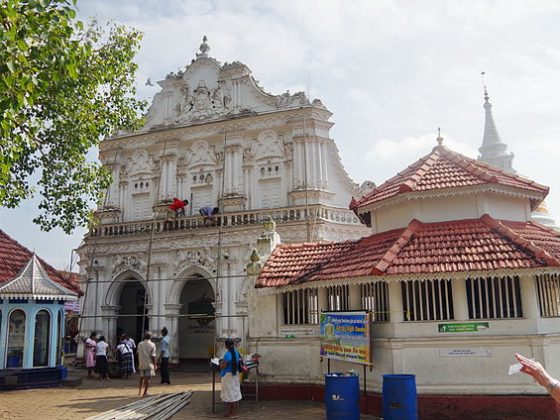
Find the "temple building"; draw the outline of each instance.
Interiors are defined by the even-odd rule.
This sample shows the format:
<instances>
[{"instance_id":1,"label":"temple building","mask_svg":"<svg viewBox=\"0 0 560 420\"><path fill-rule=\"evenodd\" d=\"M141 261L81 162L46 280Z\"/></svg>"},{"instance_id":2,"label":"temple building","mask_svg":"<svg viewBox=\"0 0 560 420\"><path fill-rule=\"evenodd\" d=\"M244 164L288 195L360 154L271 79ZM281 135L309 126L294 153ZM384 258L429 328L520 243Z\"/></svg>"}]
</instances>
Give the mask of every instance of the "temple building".
<instances>
[{"instance_id":1,"label":"temple building","mask_svg":"<svg viewBox=\"0 0 560 420\"><path fill-rule=\"evenodd\" d=\"M205 37L196 56L184 70L169 74L157 84L161 87L147 113L145 126L137 132L120 134L101 142L99 159L112 171L113 180L104 204L97 211L97 223L86 236L78 252L85 293L81 334L87 336L91 330L102 331L112 344L122 332L140 340L143 328L158 331L165 325L171 337L171 361L208 358L218 337L235 336L244 339L247 333L247 294L249 287L245 274L245 267L261 229L261 222L272 217L285 243L308 241L358 239L369 232L348 206L351 197L364 194L375 186L369 181L360 186L350 179L342 165L335 142L330 138L331 114L319 99L309 100L303 92L274 95L266 92L253 77L249 68L238 61L222 64L210 56L210 47ZM188 203L183 214L176 214L168 208L174 197ZM203 217L198 211L203 207L219 207L218 215Z\"/></svg>"},{"instance_id":2,"label":"temple building","mask_svg":"<svg viewBox=\"0 0 560 420\"><path fill-rule=\"evenodd\" d=\"M368 310L373 314L372 335L373 371L367 375L367 391L379 402L384 374L414 373L419 395L419 418L483 418L489 412L496 414L495 418L557 418L554 401L549 397L521 398L525 394L546 394L526 375L508 376L508 366L515 363L514 352L538 359L557 378L560 374L560 363L557 356L560 349L560 233L531 220L531 215L548 194L548 188L507 170L466 157L447 148L440 136L431 152L367 194L351 201L350 207L370 230L370 235L361 239L344 241L282 244L280 236L269 230L265 232L247 270L254 289L250 296L249 333L250 346L263 356L262 372L270 374L270 385L278 393L283 392L282 383L289 383L293 394L318 396L313 389L323 383L328 364L319 354L319 316L321 311ZM362 370L358 365L332 360L331 371Z\"/></svg>"},{"instance_id":3,"label":"temple building","mask_svg":"<svg viewBox=\"0 0 560 420\"><path fill-rule=\"evenodd\" d=\"M65 303L77 300L81 292L76 283L73 283L65 276L0 230L0 389L28 388L60 385L63 378L61 359L65 320Z\"/></svg>"}]
</instances>

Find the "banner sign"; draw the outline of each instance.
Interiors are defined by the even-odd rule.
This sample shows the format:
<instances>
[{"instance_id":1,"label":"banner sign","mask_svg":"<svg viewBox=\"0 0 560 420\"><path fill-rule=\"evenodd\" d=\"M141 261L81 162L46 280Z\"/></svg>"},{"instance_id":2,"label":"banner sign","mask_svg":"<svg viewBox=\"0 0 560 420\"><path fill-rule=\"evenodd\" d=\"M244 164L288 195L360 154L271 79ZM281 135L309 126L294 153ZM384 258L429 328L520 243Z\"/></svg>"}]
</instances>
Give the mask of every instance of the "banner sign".
<instances>
[{"instance_id":1,"label":"banner sign","mask_svg":"<svg viewBox=\"0 0 560 420\"><path fill-rule=\"evenodd\" d=\"M370 314L365 312L322 312L320 318L320 335L321 345L320 352L323 357L367 365L371 364L370 343Z\"/></svg>"},{"instance_id":2,"label":"banner sign","mask_svg":"<svg viewBox=\"0 0 560 420\"><path fill-rule=\"evenodd\" d=\"M478 332L483 331L489 328L489 322L470 322L468 323L454 323L438 324L438 332L443 333L450 333L473 332Z\"/></svg>"}]
</instances>

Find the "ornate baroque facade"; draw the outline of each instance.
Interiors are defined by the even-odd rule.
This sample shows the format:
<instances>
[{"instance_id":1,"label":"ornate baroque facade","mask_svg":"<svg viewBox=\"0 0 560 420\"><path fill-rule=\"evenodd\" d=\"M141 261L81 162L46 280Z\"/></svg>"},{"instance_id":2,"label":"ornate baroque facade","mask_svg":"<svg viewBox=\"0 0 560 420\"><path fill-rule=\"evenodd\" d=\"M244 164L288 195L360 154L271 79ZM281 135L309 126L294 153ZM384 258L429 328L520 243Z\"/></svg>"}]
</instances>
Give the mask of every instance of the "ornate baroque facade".
<instances>
[{"instance_id":1,"label":"ornate baroque facade","mask_svg":"<svg viewBox=\"0 0 560 420\"><path fill-rule=\"evenodd\" d=\"M100 159L114 174L104 207L98 209L99 224L88 233L79 251L85 295L82 331L100 330L113 341L123 331L138 339L143 327L156 331L166 325L172 337L172 359L206 357L216 337L231 336L245 337L247 333L247 286L245 269L261 229L260 221L272 217L284 242L293 242L358 238L368 232L348 206L352 196L361 196L374 186L370 182L360 187L349 178L341 163L336 145L329 135L331 114L318 98L310 102L303 92L274 95L265 92L251 75L249 68L240 62L221 64L209 55L209 48L205 37L195 60L182 71L170 74L158 83L160 87L147 114L145 126L138 132L120 134L101 143ZM174 197L189 200L185 216L170 214L166 204ZM215 223L204 223L197 210L204 206L220 206L220 214ZM203 317L215 313L216 322Z\"/></svg>"}]
</instances>

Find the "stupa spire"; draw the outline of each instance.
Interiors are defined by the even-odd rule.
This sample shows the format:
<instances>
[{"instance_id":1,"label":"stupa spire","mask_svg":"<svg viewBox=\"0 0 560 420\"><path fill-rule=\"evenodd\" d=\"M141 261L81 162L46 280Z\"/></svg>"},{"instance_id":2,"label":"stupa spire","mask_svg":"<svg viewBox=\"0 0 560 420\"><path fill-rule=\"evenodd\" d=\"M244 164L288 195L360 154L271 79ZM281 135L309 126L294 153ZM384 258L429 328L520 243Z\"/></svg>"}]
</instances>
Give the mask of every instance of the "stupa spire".
<instances>
[{"instance_id":1,"label":"stupa spire","mask_svg":"<svg viewBox=\"0 0 560 420\"><path fill-rule=\"evenodd\" d=\"M484 79L485 72L481 72L484 92L484 102L483 106L485 110L485 122L483 138L481 147L479 149L480 154L478 160L498 167L512 173L517 172L512 168L513 153L506 153L508 145L501 141L492 113L492 106Z\"/></svg>"}]
</instances>

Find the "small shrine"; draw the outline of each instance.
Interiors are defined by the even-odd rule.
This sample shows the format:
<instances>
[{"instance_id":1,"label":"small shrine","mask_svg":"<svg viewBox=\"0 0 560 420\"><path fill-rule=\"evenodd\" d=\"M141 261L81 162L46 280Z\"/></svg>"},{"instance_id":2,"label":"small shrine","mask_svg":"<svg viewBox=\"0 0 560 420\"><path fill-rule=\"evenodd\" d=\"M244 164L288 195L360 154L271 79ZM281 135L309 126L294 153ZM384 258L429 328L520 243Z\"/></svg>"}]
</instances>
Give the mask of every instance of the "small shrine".
<instances>
[{"instance_id":1,"label":"small shrine","mask_svg":"<svg viewBox=\"0 0 560 420\"><path fill-rule=\"evenodd\" d=\"M81 293L77 286L69 281L59 272L0 230L0 390L5 389L46 387L59 385L63 379L62 354L62 343L65 321L65 302L76 301Z\"/></svg>"}]
</instances>

